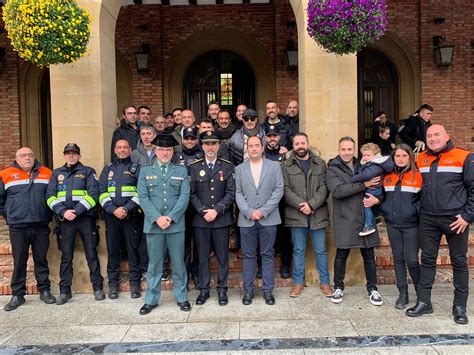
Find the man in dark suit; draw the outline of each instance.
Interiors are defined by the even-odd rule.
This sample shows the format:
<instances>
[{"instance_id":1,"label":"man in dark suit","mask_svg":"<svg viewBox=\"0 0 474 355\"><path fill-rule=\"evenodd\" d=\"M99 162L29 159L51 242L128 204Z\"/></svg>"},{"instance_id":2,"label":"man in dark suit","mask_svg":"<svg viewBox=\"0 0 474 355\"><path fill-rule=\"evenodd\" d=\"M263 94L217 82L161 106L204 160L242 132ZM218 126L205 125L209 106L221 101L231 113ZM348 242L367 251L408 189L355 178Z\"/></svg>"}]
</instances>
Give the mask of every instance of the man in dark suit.
<instances>
[{"instance_id":1,"label":"man in dark suit","mask_svg":"<svg viewBox=\"0 0 474 355\"><path fill-rule=\"evenodd\" d=\"M240 228L242 249L244 253L243 262L243 273L244 295L242 301L243 305L250 305L254 296L255 264L258 243L260 246L260 253L262 261L262 269L263 283L262 290L266 305L276 304L272 291L275 285L274 274L274 246L277 228L281 221L278 206L284 192L284 183L280 164L262 157L264 148L262 140L257 135L247 139L247 151L249 156L248 160L236 167L235 171L236 187L236 200L239 210L238 224Z\"/></svg>"},{"instance_id":2,"label":"man in dark suit","mask_svg":"<svg viewBox=\"0 0 474 355\"><path fill-rule=\"evenodd\" d=\"M232 207L235 196L235 183L233 175L233 165L228 161L216 157L219 149L219 138L216 133L209 131L201 134L202 147L206 157L193 163L188 167L191 180L191 202L195 210L192 221L192 225L195 229L195 235L197 243L199 259L199 277L200 293L196 301L196 305L203 305L209 297L210 273L209 263L212 239L218 263L217 287L219 305L224 306L228 304L227 291L227 285L229 269L228 252L230 229L232 222Z\"/></svg>"}]
</instances>

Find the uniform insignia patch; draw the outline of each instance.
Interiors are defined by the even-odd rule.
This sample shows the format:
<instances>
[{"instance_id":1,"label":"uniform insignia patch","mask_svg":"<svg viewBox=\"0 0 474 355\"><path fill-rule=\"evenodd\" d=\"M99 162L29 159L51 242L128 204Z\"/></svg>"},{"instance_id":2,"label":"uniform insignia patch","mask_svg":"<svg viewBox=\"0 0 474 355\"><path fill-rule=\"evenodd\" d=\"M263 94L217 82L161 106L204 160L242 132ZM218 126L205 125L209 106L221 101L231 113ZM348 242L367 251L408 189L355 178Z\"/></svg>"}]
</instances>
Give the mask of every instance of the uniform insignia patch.
<instances>
[{"instance_id":1,"label":"uniform insignia patch","mask_svg":"<svg viewBox=\"0 0 474 355\"><path fill-rule=\"evenodd\" d=\"M424 165L428 164L429 160L428 158L425 158L423 162L423 164L426 164Z\"/></svg>"},{"instance_id":2,"label":"uniform insignia patch","mask_svg":"<svg viewBox=\"0 0 474 355\"><path fill-rule=\"evenodd\" d=\"M65 178L64 175L60 174L59 176L58 174L58 181L62 182L62 180L63 182Z\"/></svg>"},{"instance_id":3,"label":"uniform insignia patch","mask_svg":"<svg viewBox=\"0 0 474 355\"><path fill-rule=\"evenodd\" d=\"M172 180L184 181L184 178L182 177L178 177L172 176L171 179Z\"/></svg>"},{"instance_id":4,"label":"uniform insignia patch","mask_svg":"<svg viewBox=\"0 0 474 355\"><path fill-rule=\"evenodd\" d=\"M78 178L85 178L85 175L81 174L77 174L73 177ZM97 181L96 175L95 177L95 173L94 176L96 179Z\"/></svg>"},{"instance_id":5,"label":"uniform insignia patch","mask_svg":"<svg viewBox=\"0 0 474 355\"><path fill-rule=\"evenodd\" d=\"M17 179L19 179L20 175L18 173L14 173L13 175L12 173L12 178L16 180Z\"/></svg>"},{"instance_id":6,"label":"uniform insignia patch","mask_svg":"<svg viewBox=\"0 0 474 355\"><path fill-rule=\"evenodd\" d=\"M108 177L109 175L110 179L114 174L114 172L113 171L109 171Z\"/></svg>"},{"instance_id":7,"label":"uniform insignia patch","mask_svg":"<svg viewBox=\"0 0 474 355\"><path fill-rule=\"evenodd\" d=\"M199 173L199 175L202 177L206 175L204 174L206 174L204 170L201 170Z\"/></svg>"}]
</instances>

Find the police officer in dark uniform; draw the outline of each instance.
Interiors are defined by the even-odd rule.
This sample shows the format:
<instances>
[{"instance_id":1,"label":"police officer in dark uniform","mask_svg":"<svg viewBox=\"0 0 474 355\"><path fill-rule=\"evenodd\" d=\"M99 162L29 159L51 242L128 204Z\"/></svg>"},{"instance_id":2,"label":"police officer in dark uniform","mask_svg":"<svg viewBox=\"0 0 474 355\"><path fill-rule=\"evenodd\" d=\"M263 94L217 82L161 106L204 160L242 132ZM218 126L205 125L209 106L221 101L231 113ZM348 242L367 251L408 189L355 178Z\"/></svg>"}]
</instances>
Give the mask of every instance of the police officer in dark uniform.
<instances>
[{"instance_id":1,"label":"police officer in dark uniform","mask_svg":"<svg viewBox=\"0 0 474 355\"><path fill-rule=\"evenodd\" d=\"M279 246L281 259L280 274L283 279L289 279L291 276L291 272L290 268L292 256L292 245L290 236L291 232L285 228L282 222L277 228L276 244ZM280 153L280 130L278 125L267 125L265 129L266 139L266 143L264 153L265 158L281 163L285 160L285 154ZM284 220L285 203L283 197L279 205L279 209L282 220ZM261 268L261 261L259 255L257 259L260 273Z\"/></svg>"},{"instance_id":2,"label":"police officer in dark uniform","mask_svg":"<svg viewBox=\"0 0 474 355\"><path fill-rule=\"evenodd\" d=\"M230 227L232 223L232 208L235 197L235 183L233 175L233 165L228 161L217 157L219 146L219 137L213 132L209 131L201 134L202 147L205 154L205 158L190 164L189 172L191 179L191 194L190 201L195 210L192 221L192 225L195 230L199 259L199 277L200 293L196 301L196 305L203 305L209 297L210 277L209 263L211 247L211 241L213 241L218 264L217 287L219 305L224 306L228 304L227 291L227 285L229 269L228 254Z\"/></svg>"},{"instance_id":3,"label":"police officer in dark uniform","mask_svg":"<svg viewBox=\"0 0 474 355\"><path fill-rule=\"evenodd\" d=\"M74 143L68 143L64 149L65 165L54 170L48 185L46 196L48 205L54 213L58 224L58 246L62 253L60 269L60 294L55 304L60 305L64 304L72 298L71 289L73 274L73 261L76 232L79 232L83 245L90 273L90 280L93 286L94 296L97 301L104 300L105 295L102 289L103 283L103 278L100 273L100 266L96 248L99 242L99 236L96 224L96 207L99 191L98 180L94 169L83 165L80 161L80 147Z\"/></svg>"},{"instance_id":4,"label":"police officer in dark uniform","mask_svg":"<svg viewBox=\"0 0 474 355\"><path fill-rule=\"evenodd\" d=\"M108 253L107 273L109 281L109 290L108 295L110 299L118 299L120 264L120 253L121 239L125 241L129 267L129 280L132 299L141 297L140 290L141 273L139 248L142 232L143 214L139 208L139 200L136 186L138 178L139 168L138 164L132 162L130 158L131 150L129 143L125 140L117 140L114 151L118 159L113 163L107 164L102 171L99 181L99 201L105 211L107 249Z\"/></svg>"},{"instance_id":5,"label":"police officer in dark uniform","mask_svg":"<svg viewBox=\"0 0 474 355\"><path fill-rule=\"evenodd\" d=\"M186 167L189 174L189 166L194 162L204 157L204 154L198 140L198 130L194 127L190 127L183 130L182 151L174 154L172 161L174 163ZM185 262L187 271L196 288L198 288L198 275L199 269L197 247L194 235L194 230L191 228L186 228L185 235ZM185 214L186 225L190 226L193 216L194 210L190 203Z\"/></svg>"}]
</instances>

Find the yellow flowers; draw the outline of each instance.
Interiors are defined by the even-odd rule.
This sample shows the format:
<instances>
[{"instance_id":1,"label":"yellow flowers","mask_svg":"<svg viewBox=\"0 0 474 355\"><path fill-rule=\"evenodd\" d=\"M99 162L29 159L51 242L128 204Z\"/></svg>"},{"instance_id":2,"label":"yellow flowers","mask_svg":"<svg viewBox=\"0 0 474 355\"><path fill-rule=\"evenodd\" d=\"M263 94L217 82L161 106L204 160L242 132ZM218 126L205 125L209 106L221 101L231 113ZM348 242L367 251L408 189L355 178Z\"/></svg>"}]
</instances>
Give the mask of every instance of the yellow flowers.
<instances>
[{"instance_id":1,"label":"yellow flowers","mask_svg":"<svg viewBox=\"0 0 474 355\"><path fill-rule=\"evenodd\" d=\"M52 64L69 63L74 62L85 54L90 37L90 26L91 18L86 9L79 6L75 0L9 0L3 8L3 18L8 35L14 48L22 58L31 61L41 67Z\"/></svg>"}]
</instances>

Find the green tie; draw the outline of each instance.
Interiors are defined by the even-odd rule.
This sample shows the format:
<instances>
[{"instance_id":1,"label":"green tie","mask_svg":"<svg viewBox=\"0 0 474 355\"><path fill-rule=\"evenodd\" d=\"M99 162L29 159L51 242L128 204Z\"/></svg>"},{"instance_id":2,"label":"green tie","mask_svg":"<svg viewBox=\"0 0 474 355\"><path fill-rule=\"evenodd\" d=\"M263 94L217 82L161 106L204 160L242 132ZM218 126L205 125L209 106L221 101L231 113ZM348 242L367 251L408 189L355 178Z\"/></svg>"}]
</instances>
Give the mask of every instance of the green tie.
<instances>
[{"instance_id":1,"label":"green tie","mask_svg":"<svg viewBox=\"0 0 474 355\"><path fill-rule=\"evenodd\" d=\"M167 175L166 174L166 165L162 164L164 165L161 165L161 168L163 176Z\"/></svg>"}]
</instances>

